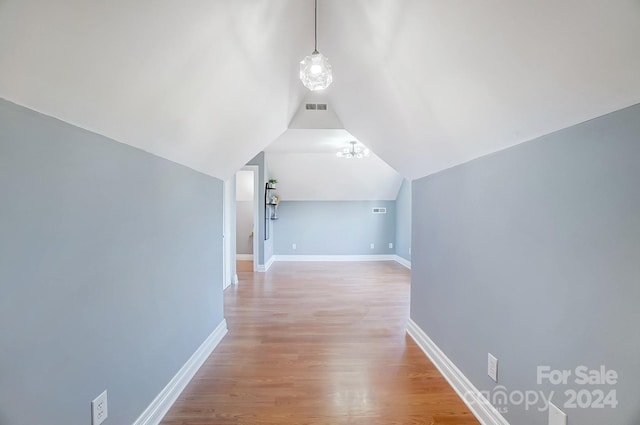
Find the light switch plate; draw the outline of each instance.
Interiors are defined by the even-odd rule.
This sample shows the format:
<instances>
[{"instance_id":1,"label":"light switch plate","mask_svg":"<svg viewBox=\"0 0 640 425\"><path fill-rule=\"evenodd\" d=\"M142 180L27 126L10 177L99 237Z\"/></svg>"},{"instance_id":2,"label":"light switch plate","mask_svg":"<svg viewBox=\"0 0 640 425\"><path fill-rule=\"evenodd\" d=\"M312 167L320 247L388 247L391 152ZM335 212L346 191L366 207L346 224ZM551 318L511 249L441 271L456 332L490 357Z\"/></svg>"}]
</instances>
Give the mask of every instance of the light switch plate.
<instances>
[{"instance_id":1,"label":"light switch plate","mask_svg":"<svg viewBox=\"0 0 640 425\"><path fill-rule=\"evenodd\" d=\"M548 425L567 425L567 415L552 403L550 401L549 406L549 414Z\"/></svg>"}]
</instances>

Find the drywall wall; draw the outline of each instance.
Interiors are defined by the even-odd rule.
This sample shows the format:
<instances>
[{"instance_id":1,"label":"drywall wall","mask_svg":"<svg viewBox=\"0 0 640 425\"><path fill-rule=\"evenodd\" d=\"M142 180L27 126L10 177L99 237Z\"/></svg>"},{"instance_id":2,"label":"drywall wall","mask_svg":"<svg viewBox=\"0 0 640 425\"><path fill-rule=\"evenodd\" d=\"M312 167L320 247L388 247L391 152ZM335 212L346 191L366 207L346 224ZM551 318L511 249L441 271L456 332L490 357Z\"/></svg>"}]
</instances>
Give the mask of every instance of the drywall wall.
<instances>
[{"instance_id":1,"label":"drywall wall","mask_svg":"<svg viewBox=\"0 0 640 425\"><path fill-rule=\"evenodd\" d=\"M90 402L104 390L108 390L109 424L132 424L213 330L223 319L222 286L222 181L0 99L0 310L0 423L4 425L61 424L90 424Z\"/></svg>"},{"instance_id":2,"label":"drywall wall","mask_svg":"<svg viewBox=\"0 0 640 425\"><path fill-rule=\"evenodd\" d=\"M253 214L254 210L253 206L253 202L239 201L236 204L236 254L253 254Z\"/></svg>"},{"instance_id":3,"label":"drywall wall","mask_svg":"<svg viewBox=\"0 0 640 425\"><path fill-rule=\"evenodd\" d=\"M387 245L395 241L395 201L281 201L278 210L279 220L274 220L275 234L274 250L276 255L357 255L394 254L395 250ZM372 207L383 207L387 209L387 214L372 214ZM370 248L370 243L374 243L374 249ZM291 246L296 243L296 250Z\"/></svg>"},{"instance_id":4,"label":"drywall wall","mask_svg":"<svg viewBox=\"0 0 640 425\"><path fill-rule=\"evenodd\" d=\"M510 397L516 391L542 391L547 397L554 391L553 402L567 412L570 424L595 425L606 424L625 425L640 423L637 385L640 380L640 338L638 334L640 290L640 166L640 106L634 106L412 182L412 203L413 244L411 317L479 389L494 392L496 384L487 377L487 352L499 358L499 383ZM512 402L497 407L508 409L505 416L512 425L545 425L547 412ZM571 391L585 391L582 401L598 399L598 391L615 392L619 404L614 408L565 408ZM619 375L616 384L577 384L576 368L600 369L601 365ZM571 371L566 385L552 385L547 378L537 381L538 367Z\"/></svg>"},{"instance_id":5,"label":"drywall wall","mask_svg":"<svg viewBox=\"0 0 640 425\"><path fill-rule=\"evenodd\" d=\"M411 181L404 179L401 186L396 199L396 213L395 236L395 244L396 254L406 260L411 261Z\"/></svg>"}]
</instances>

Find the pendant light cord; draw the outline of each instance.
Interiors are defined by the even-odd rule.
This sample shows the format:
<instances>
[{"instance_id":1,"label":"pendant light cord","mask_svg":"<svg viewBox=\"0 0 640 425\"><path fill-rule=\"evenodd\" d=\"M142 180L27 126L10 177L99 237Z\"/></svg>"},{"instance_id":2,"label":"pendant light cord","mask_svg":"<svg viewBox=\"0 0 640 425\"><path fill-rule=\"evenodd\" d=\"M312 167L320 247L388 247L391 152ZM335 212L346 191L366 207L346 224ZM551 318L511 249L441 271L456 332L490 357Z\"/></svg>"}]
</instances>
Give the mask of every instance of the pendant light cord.
<instances>
[{"instance_id":1,"label":"pendant light cord","mask_svg":"<svg viewBox=\"0 0 640 425\"><path fill-rule=\"evenodd\" d=\"M314 17L315 15L315 33L314 37L315 41L314 48L314 54L316 54L318 53L317 46L317 0L315 0Z\"/></svg>"}]
</instances>

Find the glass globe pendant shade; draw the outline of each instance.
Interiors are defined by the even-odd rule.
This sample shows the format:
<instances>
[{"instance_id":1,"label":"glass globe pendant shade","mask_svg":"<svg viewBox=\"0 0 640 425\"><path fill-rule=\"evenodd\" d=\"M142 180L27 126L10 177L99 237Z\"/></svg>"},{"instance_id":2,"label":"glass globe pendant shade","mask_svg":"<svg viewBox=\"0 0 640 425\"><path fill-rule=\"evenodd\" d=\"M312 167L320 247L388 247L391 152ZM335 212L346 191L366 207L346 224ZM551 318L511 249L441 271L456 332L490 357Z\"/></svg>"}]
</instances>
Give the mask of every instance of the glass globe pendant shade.
<instances>
[{"instance_id":1,"label":"glass globe pendant shade","mask_svg":"<svg viewBox=\"0 0 640 425\"><path fill-rule=\"evenodd\" d=\"M332 82L332 72L331 65L326 57L321 53L315 51L310 55L305 57L304 60L300 62L300 78L304 86L313 91L326 89Z\"/></svg>"}]
</instances>

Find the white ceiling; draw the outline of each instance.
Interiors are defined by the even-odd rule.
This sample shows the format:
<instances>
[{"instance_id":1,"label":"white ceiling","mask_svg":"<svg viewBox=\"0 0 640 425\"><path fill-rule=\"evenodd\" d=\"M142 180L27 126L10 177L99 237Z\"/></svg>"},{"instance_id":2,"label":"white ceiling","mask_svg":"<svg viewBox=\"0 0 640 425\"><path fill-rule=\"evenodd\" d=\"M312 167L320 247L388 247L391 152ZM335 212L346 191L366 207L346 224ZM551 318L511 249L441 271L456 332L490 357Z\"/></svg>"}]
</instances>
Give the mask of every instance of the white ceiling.
<instances>
[{"instance_id":1,"label":"white ceiling","mask_svg":"<svg viewBox=\"0 0 640 425\"><path fill-rule=\"evenodd\" d=\"M354 201L395 200L402 182L402 177L392 168L375 155L366 158L358 159L337 158L335 153L267 153L266 157L269 167L269 175L278 179L277 192L281 200L288 201L336 201L345 200Z\"/></svg>"},{"instance_id":2,"label":"white ceiling","mask_svg":"<svg viewBox=\"0 0 640 425\"><path fill-rule=\"evenodd\" d=\"M264 150L269 153L332 153L334 154L348 145L350 141L357 141L356 138L344 129L288 129Z\"/></svg>"},{"instance_id":3,"label":"white ceiling","mask_svg":"<svg viewBox=\"0 0 640 425\"><path fill-rule=\"evenodd\" d=\"M636 0L587 1L583 0L397 0L319 0L319 50L331 59L335 82L324 94L345 128L405 177L417 178L488 153L640 102L640 2ZM225 180L286 130L306 94L297 77L299 60L313 49L313 2L309 0L202 0L180 1L0 0L0 97L123 142Z\"/></svg>"},{"instance_id":4,"label":"white ceiling","mask_svg":"<svg viewBox=\"0 0 640 425\"><path fill-rule=\"evenodd\" d=\"M640 102L640 2L636 0L587 1L583 0L446 0L411 0L397 1L375 0L324 0L321 19L324 38L320 50L331 59L335 75L334 82L328 94L336 112L348 130L404 175L413 179Z\"/></svg>"},{"instance_id":5,"label":"white ceiling","mask_svg":"<svg viewBox=\"0 0 640 425\"><path fill-rule=\"evenodd\" d=\"M395 200L403 179L398 172L373 153L368 157L359 159L337 158L336 153L350 146L349 141L358 141L345 129L323 129L313 128L313 120L305 120L312 127L308 129L289 129L266 148L269 175L278 179L278 195L285 200ZM365 147L360 141L357 146ZM317 113L322 117L322 112Z\"/></svg>"}]
</instances>

